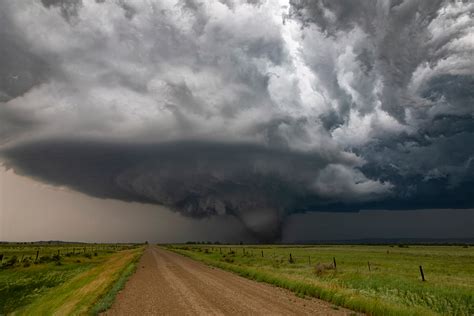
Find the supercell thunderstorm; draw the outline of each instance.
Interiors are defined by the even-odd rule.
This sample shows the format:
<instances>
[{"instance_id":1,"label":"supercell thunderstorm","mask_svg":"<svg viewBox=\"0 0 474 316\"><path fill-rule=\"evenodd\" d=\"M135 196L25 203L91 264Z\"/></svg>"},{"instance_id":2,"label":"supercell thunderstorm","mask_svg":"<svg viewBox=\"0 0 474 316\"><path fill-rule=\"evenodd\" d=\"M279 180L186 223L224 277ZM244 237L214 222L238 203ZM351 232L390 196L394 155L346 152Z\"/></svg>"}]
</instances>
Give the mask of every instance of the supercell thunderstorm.
<instances>
[{"instance_id":1,"label":"supercell thunderstorm","mask_svg":"<svg viewBox=\"0 0 474 316\"><path fill-rule=\"evenodd\" d=\"M474 3L468 1L302 1L198 1L190 0L146 1L43 0L38 2L4 1L0 3L0 155L4 165L20 173L54 185L63 186L97 197L166 205L183 215L198 218L228 214L236 216L255 237L268 242L279 238L285 217L295 212L373 209L462 208L473 207L474 165Z\"/></svg>"}]
</instances>

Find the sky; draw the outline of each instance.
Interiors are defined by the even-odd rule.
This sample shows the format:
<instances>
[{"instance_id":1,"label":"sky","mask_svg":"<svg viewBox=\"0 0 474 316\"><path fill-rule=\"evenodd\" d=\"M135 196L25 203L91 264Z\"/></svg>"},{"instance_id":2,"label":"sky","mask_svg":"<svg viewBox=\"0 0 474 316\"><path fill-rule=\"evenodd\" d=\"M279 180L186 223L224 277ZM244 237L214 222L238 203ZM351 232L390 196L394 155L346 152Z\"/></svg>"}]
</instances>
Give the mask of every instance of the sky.
<instances>
[{"instance_id":1,"label":"sky","mask_svg":"<svg viewBox=\"0 0 474 316\"><path fill-rule=\"evenodd\" d=\"M55 239L140 239L182 241L189 238L268 241L361 238L448 238L473 237L465 223L473 223L474 161L474 3L470 1L426 1L404 0L350 1L166 0L161 1L91 0L44 0L40 1L0 1L0 159L2 166L1 218L4 239L42 239L34 225L41 222L41 231ZM411 223L423 220L421 230ZM114 223L110 228L102 228L109 219ZM65 229L76 222L77 229Z\"/></svg>"}]
</instances>

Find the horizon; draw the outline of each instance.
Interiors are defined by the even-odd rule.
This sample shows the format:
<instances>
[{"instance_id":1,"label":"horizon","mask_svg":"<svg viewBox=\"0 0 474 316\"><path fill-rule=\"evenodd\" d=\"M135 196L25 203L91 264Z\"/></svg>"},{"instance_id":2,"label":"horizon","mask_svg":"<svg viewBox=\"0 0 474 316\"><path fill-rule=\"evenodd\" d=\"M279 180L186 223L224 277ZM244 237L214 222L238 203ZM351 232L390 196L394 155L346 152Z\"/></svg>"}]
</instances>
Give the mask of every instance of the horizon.
<instances>
[{"instance_id":1,"label":"horizon","mask_svg":"<svg viewBox=\"0 0 474 316\"><path fill-rule=\"evenodd\" d=\"M159 242L151 244L164 245L194 245L208 245L212 246L221 245L230 245L237 246L242 245L249 246L256 245L254 246L299 245L303 246L322 245L361 245L384 246L398 246L402 247L406 245L421 246L427 246L431 245L436 246L440 246L444 245L449 246L470 246L474 245L474 238L455 238L447 239L425 238L389 238L385 239L376 238L372 239L335 240L310 241L287 243L277 243L279 242L265 244L263 243L248 243L240 242L232 243L216 241L189 241L172 243L174 242L161 243ZM121 245L132 244L134 245L149 244L148 241L140 242L91 242L64 240L47 240L25 241L12 241L0 240L0 244L45 244L45 243L53 245L62 244L72 244Z\"/></svg>"}]
</instances>

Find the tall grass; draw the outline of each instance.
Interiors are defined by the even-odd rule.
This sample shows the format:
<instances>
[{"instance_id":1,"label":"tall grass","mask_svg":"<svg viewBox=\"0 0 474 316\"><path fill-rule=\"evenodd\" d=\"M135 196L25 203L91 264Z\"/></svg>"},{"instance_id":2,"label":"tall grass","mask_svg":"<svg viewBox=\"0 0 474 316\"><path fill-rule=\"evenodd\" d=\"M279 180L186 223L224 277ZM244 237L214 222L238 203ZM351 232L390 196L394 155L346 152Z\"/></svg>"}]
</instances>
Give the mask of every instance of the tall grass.
<instances>
[{"instance_id":1,"label":"tall grass","mask_svg":"<svg viewBox=\"0 0 474 316\"><path fill-rule=\"evenodd\" d=\"M112 285L105 295L99 299L99 301L92 307L91 312L92 315L96 315L109 309L112 305L118 293L124 288L125 284L130 277L136 271L138 262L141 256L136 256L133 261L128 264L121 273L118 279Z\"/></svg>"}]
</instances>

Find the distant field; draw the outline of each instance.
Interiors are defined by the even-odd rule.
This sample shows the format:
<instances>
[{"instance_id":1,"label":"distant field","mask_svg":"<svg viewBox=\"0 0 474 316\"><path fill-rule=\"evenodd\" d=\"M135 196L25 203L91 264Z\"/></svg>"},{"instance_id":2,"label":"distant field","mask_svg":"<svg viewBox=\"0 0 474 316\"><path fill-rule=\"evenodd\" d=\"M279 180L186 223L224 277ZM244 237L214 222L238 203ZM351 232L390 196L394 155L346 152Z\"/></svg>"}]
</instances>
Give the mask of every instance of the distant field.
<instances>
[{"instance_id":1,"label":"distant field","mask_svg":"<svg viewBox=\"0 0 474 316\"><path fill-rule=\"evenodd\" d=\"M248 246L194 245L168 245L168 249L221 268L232 271L248 278L270 283L292 290L301 296L314 296L354 310L376 315L474 315L474 247L460 246L343 246ZM426 281L421 280L419 265L423 268ZM334 269L334 259L337 265Z\"/></svg>"},{"instance_id":2,"label":"distant field","mask_svg":"<svg viewBox=\"0 0 474 316\"><path fill-rule=\"evenodd\" d=\"M118 286L125 282L125 277L133 272L135 264L143 250L143 246L131 245L84 244L0 244L0 296L0 315L14 313L20 315L49 315L54 313L65 314L94 314L107 308L112 302Z\"/></svg>"}]
</instances>

